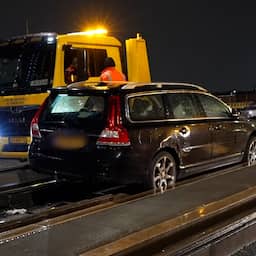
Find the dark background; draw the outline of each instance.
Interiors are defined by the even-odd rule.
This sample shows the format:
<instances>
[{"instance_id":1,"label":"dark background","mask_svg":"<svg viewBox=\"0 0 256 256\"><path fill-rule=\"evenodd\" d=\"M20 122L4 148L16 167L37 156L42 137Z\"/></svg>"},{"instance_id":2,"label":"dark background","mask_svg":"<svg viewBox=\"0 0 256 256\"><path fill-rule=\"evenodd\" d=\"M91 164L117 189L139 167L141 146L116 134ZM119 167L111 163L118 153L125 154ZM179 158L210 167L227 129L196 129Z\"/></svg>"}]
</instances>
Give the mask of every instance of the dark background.
<instances>
[{"instance_id":1,"label":"dark background","mask_svg":"<svg viewBox=\"0 0 256 256\"><path fill-rule=\"evenodd\" d=\"M0 37L19 35L26 33L26 21L28 21L29 32L56 32L61 33L78 31L90 25L101 23L105 25L111 34L116 36L122 40L130 36L136 36L136 32L140 32L147 42L153 81L168 81L191 82L200 84L212 91L249 90L256 88L256 35L255 31L256 19L256 9L252 1L212 0L161 0L155 1L137 0L117 1L107 0L103 1L91 0L63 0L59 1L49 0L40 1L34 0L13 1L1 1L0 30Z\"/></svg>"}]
</instances>

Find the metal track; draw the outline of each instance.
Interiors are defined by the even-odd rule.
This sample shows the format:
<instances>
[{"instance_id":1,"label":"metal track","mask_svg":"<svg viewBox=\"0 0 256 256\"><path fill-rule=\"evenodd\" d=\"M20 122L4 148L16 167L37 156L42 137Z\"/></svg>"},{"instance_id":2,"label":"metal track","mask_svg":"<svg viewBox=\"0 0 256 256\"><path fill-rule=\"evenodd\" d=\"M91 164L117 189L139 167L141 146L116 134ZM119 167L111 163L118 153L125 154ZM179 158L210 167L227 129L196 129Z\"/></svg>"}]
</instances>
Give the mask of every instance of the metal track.
<instances>
[{"instance_id":1,"label":"metal track","mask_svg":"<svg viewBox=\"0 0 256 256\"><path fill-rule=\"evenodd\" d=\"M42 206L37 206L35 205L29 209L28 208L24 214L4 215L2 213L0 224L0 232L34 223L47 219L82 210L86 210L88 213L97 206L97 209L103 209L106 207L113 207L114 205L145 197L145 196L152 195L153 191L148 191L140 192L131 190L127 194L127 188L123 186L118 186L116 187L110 187L97 191L95 191L89 196L93 198L80 200L76 202L61 201ZM56 184L59 182L55 179L37 181L33 184L23 185L11 189L1 190L0 188L0 200L3 195L8 197L10 200L17 195L27 194L40 189ZM177 187L189 185L200 180L222 175L228 172L234 172L242 165L237 165L232 167L224 169L218 172L211 172L183 180L177 183ZM22 200L26 200L25 196ZM15 172L15 169L10 170ZM17 200L20 200L19 196Z\"/></svg>"},{"instance_id":2,"label":"metal track","mask_svg":"<svg viewBox=\"0 0 256 256\"><path fill-rule=\"evenodd\" d=\"M191 255L218 256L228 255L246 244L242 238L248 234L246 241L249 242L256 238L256 216L255 212L256 198L256 183L247 183L246 178L242 183L246 186L241 190L214 201L210 201L188 209L184 214L176 215L159 223L154 222L153 225L126 235L117 240L104 244L99 247L93 247L89 250L80 251L80 255L86 256L90 255L127 255L131 256L144 255L181 256ZM152 195L152 191L148 191L132 195L128 195L125 187L114 187L100 190L94 193L94 198L87 199L74 202L58 202L54 205L41 209L32 210L18 218L0 222L3 231L8 230L8 232L3 232L3 242L21 237L26 234L32 234L36 229L41 235L40 230L46 228L52 230L59 225L66 223L73 227L72 221L87 221L98 215L102 218L105 210L111 208L111 212L115 212L119 213L118 209L123 208L127 210L134 205L135 219L136 219L136 208L141 201L137 201L139 197L143 201L151 201ZM190 189L190 186L195 189L200 182L204 186L206 180L213 178L218 181L221 176L226 174L226 181L231 176L232 183L223 183L231 185L236 181L238 185L241 181L241 177L245 174L242 169L239 176L235 173L237 169L233 167L221 171L186 180L178 183L177 187L185 192ZM250 168L250 180L255 177L254 170ZM164 203L163 199L173 197L162 195L160 205ZM237 247L224 244L229 241L233 242ZM126 203L133 200L136 201L127 205ZM109 213L108 217L112 218L109 211L105 211ZM252 184L252 186L247 187L247 184ZM82 215L85 220L80 220ZM22 226L22 228L10 230ZM214 249L218 253L213 254ZM36 225L26 225L34 223ZM171 196L172 192L167 194ZM214 182L211 184L219 184ZM214 190L211 190L212 195ZM153 202L157 203L155 199ZM237 234L244 234L240 236ZM227 254L227 247L229 251Z\"/></svg>"},{"instance_id":3,"label":"metal track","mask_svg":"<svg viewBox=\"0 0 256 256\"><path fill-rule=\"evenodd\" d=\"M256 241L256 196L249 197L246 200L241 197L241 201L229 206L228 209L221 211L198 222L186 224L184 223L175 231L169 231L152 239L148 239L144 242L126 249L121 247L116 253L110 254L117 256L139 256L143 255L162 256L229 256L240 250L242 248ZM101 255L97 252L101 252L101 248L95 250L95 251L87 253L81 254L81 256ZM112 248L109 244L101 247L108 247L110 252ZM118 240L113 246L114 248L118 248ZM128 240L133 241L133 238L128 238ZM120 244L126 244L123 240ZM157 226L155 230L159 230Z\"/></svg>"},{"instance_id":4,"label":"metal track","mask_svg":"<svg viewBox=\"0 0 256 256\"><path fill-rule=\"evenodd\" d=\"M210 256L222 256L231 255L243 247L255 241L256 229L256 221L255 204L256 200L254 200L233 210L217 216L206 223L203 222L196 226L186 230L177 234L175 238L167 245L166 240L164 244L159 243L158 246L153 249L155 252L147 255L162 256L195 256L199 255ZM126 255L140 255L138 254L132 253Z\"/></svg>"},{"instance_id":5,"label":"metal track","mask_svg":"<svg viewBox=\"0 0 256 256\"><path fill-rule=\"evenodd\" d=\"M19 227L38 222L43 220L48 219L67 214L82 211L88 213L88 214L96 210L95 209L99 210L115 206L115 205L126 202L138 199L152 194L152 191L147 191L139 193L131 194L122 193L118 192L123 188L119 186L117 187L112 187L105 190L98 191L94 192L94 197L90 199L86 199L75 202L57 202L48 206L44 207L34 207L34 209L30 209L24 214L9 216L4 217L6 218L1 218L0 225L0 233L5 231ZM110 192L114 192L118 191L114 194Z\"/></svg>"}]
</instances>

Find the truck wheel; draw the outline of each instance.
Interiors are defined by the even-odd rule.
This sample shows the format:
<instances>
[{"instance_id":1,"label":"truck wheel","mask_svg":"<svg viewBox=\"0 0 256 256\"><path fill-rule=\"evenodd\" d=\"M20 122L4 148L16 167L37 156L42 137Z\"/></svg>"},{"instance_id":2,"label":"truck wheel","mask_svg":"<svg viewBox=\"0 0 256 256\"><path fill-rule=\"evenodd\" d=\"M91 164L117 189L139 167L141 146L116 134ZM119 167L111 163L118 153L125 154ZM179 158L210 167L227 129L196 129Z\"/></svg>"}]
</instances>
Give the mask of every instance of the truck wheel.
<instances>
[{"instance_id":1,"label":"truck wheel","mask_svg":"<svg viewBox=\"0 0 256 256\"><path fill-rule=\"evenodd\" d=\"M176 180L176 163L174 157L169 153L164 151L159 153L154 157L154 158L149 169L149 176L148 185L152 188L153 188L155 193L160 192L160 193L164 193L168 188L173 187L175 186Z\"/></svg>"}]
</instances>

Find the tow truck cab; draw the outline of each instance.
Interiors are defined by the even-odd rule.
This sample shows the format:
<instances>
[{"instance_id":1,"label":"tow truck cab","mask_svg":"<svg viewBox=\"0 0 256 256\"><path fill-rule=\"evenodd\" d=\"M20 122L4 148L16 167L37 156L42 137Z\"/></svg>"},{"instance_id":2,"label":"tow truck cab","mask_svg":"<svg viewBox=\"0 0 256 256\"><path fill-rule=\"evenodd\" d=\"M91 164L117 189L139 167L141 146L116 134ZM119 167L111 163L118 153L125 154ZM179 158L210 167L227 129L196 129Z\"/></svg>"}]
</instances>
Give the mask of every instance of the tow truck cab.
<instances>
[{"instance_id":1,"label":"tow truck cab","mask_svg":"<svg viewBox=\"0 0 256 256\"><path fill-rule=\"evenodd\" d=\"M99 81L99 77L102 70L104 61L107 56L112 57L116 64L116 68L126 74L129 81L148 82L151 80L145 39L144 41L139 34L136 38L127 39L125 43L126 47L116 38L97 30L91 31L64 34L60 35L55 33L42 33L20 36L6 40L0 41L0 157L5 158L13 158L26 159L30 140L30 123L35 113L48 95L50 89L54 87L67 86L69 83L79 81L87 81L92 82ZM76 65L77 71L75 75L66 72L70 65Z\"/></svg>"}]
</instances>

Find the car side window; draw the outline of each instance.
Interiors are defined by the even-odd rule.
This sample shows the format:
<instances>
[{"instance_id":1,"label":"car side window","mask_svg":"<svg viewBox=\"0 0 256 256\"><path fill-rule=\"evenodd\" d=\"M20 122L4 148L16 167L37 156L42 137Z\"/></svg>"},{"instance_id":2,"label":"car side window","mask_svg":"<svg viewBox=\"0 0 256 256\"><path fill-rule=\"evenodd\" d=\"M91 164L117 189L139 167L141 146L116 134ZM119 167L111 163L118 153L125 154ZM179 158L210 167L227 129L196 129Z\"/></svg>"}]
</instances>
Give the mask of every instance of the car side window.
<instances>
[{"instance_id":1,"label":"car side window","mask_svg":"<svg viewBox=\"0 0 256 256\"><path fill-rule=\"evenodd\" d=\"M209 95L199 94L197 96L204 110L207 117L230 117L230 111L227 106L217 99Z\"/></svg>"},{"instance_id":2,"label":"car side window","mask_svg":"<svg viewBox=\"0 0 256 256\"><path fill-rule=\"evenodd\" d=\"M162 96L160 95L141 95L143 96L139 96L129 97L128 102L130 116L131 120L136 121L158 120L161 120L165 118L165 110L163 104Z\"/></svg>"},{"instance_id":3,"label":"car side window","mask_svg":"<svg viewBox=\"0 0 256 256\"><path fill-rule=\"evenodd\" d=\"M200 117L200 111L199 111L196 103L193 98L191 94L187 93L171 93L167 95L167 99L169 107L170 116L175 119L184 119L195 118Z\"/></svg>"}]
</instances>

